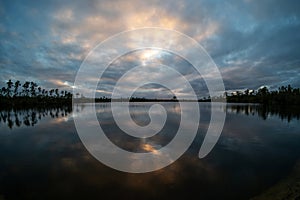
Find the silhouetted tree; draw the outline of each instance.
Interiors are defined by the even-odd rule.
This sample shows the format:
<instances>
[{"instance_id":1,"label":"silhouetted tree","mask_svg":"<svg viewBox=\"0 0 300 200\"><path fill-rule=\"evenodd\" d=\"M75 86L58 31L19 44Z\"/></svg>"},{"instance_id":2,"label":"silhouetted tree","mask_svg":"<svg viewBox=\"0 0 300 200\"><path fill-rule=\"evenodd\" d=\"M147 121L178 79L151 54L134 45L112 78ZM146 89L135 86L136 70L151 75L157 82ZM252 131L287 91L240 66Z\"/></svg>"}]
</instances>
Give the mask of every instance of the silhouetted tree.
<instances>
[{"instance_id":1,"label":"silhouetted tree","mask_svg":"<svg viewBox=\"0 0 300 200\"><path fill-rule=\"evenodd\" d=\"M42 91L41 87L38 87L38 96L42 95L41 94L41 90Z\"/></svg>"},{"instance_id":2,"label":"silhouetted tree","mask_svg":"<svg viewBox=\"0 0 300 200\"><path fill-rule=\"evenodd\" d=\"M23 85L22 87L23 87L22 93L23 91L23 96L24 96L28 97L29 95L29 88L30 82L26 81Z\"/></svg>"},{"instance_id":3,"label":"silhouetted tree","mask_svg":"<svg viewBox=\"0 0 300 200\"><path fill-rule=\"evenodd\" d=\"M59 97L59 90L57 89L55 89L55 93L56 97Z\"/></svg>"},{"instance_id":4,"label":"silhouetted tree","mask_svg":"<svg viewBox=\"0 0 300 200\"><path fill-rule=\"evenodd\" d=\"M22 85L18 79L15 83L10 80L6 82L7 87L3 87L0 91L0 107L11 106L18 106L39 105L60 104L71 104L72 93L65 91L59 91L59 89L51 89L48 93L48 91L38 86L35 82L31 82L27 81ZM19 92L19 87L22 86L21 92Z\"/></svg>"},{"instance_id":5,"label":"silhouetted tree","mask_svg":"<svg viewBox=\"0 0 300 200\"><path fill-rule=\"evenodd\" d=\"M7 83L6 95L7 97L11 97L11 92L13 84L13 83L10 79Z\"/></svg>"},{"instance_id":6,"label":"silhouetted tree","mask_svg":"<svg viewBox=\"0 0 300 200\"><path fill-rule=\"evenodd\" d=\"M1 92L1 96L5 96L6 94L6 88L4 87L2 87Z\"/></svg>"},{"instance_id":7,"label":"silhouetted tree","mask_svg":"<svg viewBox=\"0 0 300 200\"><path fill-rule=\"evenodd\" d=\"M54 92L54 89L51 89L49 92L49 96L50 94L51 98Z\"/></svg>"},{"instance_id":8,"label":"silhouetted tree","mask_svg":"<svg viewBox=\"0 0 300 200\"><path fill-rule=\"evenodd\" d=\"M35 97L36 95L36 88L38 85L36 83L32 82L30 82L30 92L32 97Z\"/></svg>"},{"instance_id":9,"label":"silhouetted tree","mask_svg":"<svg viewBox=\"0 0 300 200\"><path fill-rule=\"evenodd\" d=\"M20 82L21 81L17 80L14 85L14 97L18 96L18 90L19 86L21 86Z\"/></svg>"},{"instance_id":10,"label":"silhouetted tree","mask_svg":"<svg viewBox=\"0 0 300 200\"><path fill-rule=\"evenodd\" d=\"M290 85L286 86L282 86L278 88L278 90L273 91L269 91L267 87L264 87L260 88L256 93L254 90L250 92L247 88L243 94L239 93L235 94L232 93L231 96L228 96L227 99L228 102L238 102L257 103L261 103L267 105L296 105L300 105L300 89L298 88L295 89Z\"/></svg>"}]
</instances>

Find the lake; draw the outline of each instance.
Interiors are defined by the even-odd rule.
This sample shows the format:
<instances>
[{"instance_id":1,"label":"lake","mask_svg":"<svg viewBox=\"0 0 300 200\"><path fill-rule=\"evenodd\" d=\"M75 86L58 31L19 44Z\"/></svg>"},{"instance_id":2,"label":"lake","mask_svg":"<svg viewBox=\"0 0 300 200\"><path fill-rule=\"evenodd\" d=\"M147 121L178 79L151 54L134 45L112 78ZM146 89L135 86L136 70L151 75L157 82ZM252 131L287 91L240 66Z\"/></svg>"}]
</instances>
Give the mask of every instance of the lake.
<instances>
[{"instance_id":1,"label":"lake","mask_svg":"<svg viewBox=\"0 0 300 200\"><path fill-rule=\"evenodd\" d=\"M198 153L209 124L211 107L209 103L199 103L201 117L197 134L189 149L177 160L169 166L153 172L137 174L118 171L103 164L93 157L86 149L82 143L75 129L74 119L84 113L88 113L92 108L90 104L77 104L73 110L69 107L28 109L20 110L0 110L0 199L106 199L167 199L191 199L196 196L200 199L249 199L263 193L269 188L289 176L300 160L300 136L299 109L290 107L269 109L257 104L217 104L218 112L226 112L226 118L223 131L217 143L213 149L205 158L199 159ZM156 135L145 139L136 138L126 134L118 127L113 119L109 103L100 103L96 104L97 117L102 128L108 138L116 145L126 150L138 153L156 150L166 145L173 139L180 124L180 105L175 102L162 102L168 114L164 128ZM130 103L130 110L131 118L139 125L144 126L150 123L150 119L147 113L153 103L147 102L139 103Z\"/></svg>"}]
</instances>

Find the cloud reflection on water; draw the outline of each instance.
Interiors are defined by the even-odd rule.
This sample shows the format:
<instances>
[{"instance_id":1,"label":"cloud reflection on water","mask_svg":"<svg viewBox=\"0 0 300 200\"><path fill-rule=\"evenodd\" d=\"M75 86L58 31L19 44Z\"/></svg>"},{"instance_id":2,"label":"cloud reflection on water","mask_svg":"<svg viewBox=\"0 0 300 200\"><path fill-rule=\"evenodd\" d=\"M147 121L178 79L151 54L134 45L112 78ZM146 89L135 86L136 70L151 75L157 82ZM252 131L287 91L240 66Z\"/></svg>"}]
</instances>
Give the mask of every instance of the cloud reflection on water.
<instances>
[{"instance_id":1,"label":"cloud reflection on water","mask_svg":"<svg viewBox=\"0 0 300 200\"><path fill-rule=\"evenodd\" d=\"M78 104L74 112L70 106L65 106L54 108L42 108L20 109L4 109L0 110L0 125L6 125L10 129L20 127L28 127L37 125L42 119L48 117L53 119L50 123L61 123L69 120L73 117L81 116L84 113L80 112L90 105L89 104ZM300 120L300 114L299 107L292 107L284 106L286 107L275 106L267 107L257 104L232 103L225 106L220 104L218 109L224 112L234 114L250 115L254 116L256 115L265 120L273 117L277 118L278 117L282 120L286 120L289 122L293 120ZM147 113L149 106L147 103L136 103L130 105L130 112L132 120L138 124L136 125L144 126L148 124L150 119ZM110 111L110 103L99 103L96 107L96 111L98 115L101 115L101 124L109 124L110 118L108 114ZM180 107L174 103L165 103L164 106L166 106L169 113L174 116L180 114ZM200 103L201 109L210 109L210 105L207 103Z\"/></svg>"},{"instance_id":2,"label":"cloud reflection on water","mask_svg":"<svg viewBox=\"0 0 300 200\"><path fill-rule=\"evenodd\" d=\"M197 152L202 141L209 118L209 104L200 104L201 114L199 133L191 147L181 158L169 166L154 172L143 174L134 174L118 172L102 164L92 157L85 148L78 137L72 120L59 120L55 123L47 123L57 119L64 119L60 110L58 116L52 109L52 114L44 115L35 114L38 121L33 127L22 124L18 128L15 124L11 130L7 128L7 117L5 123L1 116L0 130L0 160L2 160L0 167L0 187L6 199L18 196L18 199L24 199L29 196L33 199L37 199L43 196L64 196L78 199L98 197L107 198L120 198L124 197L141 198L191 198L196 195L202 198L218 199L246 199L260 192L275 183L290 170L300 156L299 139L299 123L292 123L297 120L297 115L291 113L291 122L285 115L275 111L262 115L267 117L265 121L260 113L266 112L258 105L230 104L226 107L219 105L220 112L227 112L227 118L223 132L219 141L209 156L203 159L197 158ZM169 141L174 136L168 132L176 129L175 125L179 121L176 103L167 103L166 107L170 114L167 128L158 137L142 141L132 138L128 138L114 127L110 127L115 123L111 119L109 104L97 104L97 115L106 130L110 130L108 137L123 148L134 151L155 151ZM137 120L146 112L149 106L141 103L134 103L131 109ZM89 104L79 105L73 111L73 117L80 115L82 109L87 109ZM33 111L27 110L18 113L18 117L22 119ZM7 111L2 110L0 116L5 115ZM8 136L7 131L13 133ZM71 116L69 111L66 116ZM142 122L145 116L141 118ZM285 109L284 113L288 113Z\"/></svg>"}]
</instances>

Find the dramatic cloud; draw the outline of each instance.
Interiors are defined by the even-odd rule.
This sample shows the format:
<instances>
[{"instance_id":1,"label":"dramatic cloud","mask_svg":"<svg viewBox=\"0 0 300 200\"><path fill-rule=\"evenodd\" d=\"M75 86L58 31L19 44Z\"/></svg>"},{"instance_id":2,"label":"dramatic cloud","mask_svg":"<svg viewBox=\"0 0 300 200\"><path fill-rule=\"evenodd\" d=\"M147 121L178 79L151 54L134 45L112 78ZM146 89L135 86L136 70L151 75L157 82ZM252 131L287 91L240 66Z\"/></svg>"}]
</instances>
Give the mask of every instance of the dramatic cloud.
<instances>
[{"instance_id":1,"label":"dramatic cloud","mask_svg":"<svg viewBox=\"0 0 300 200\"><path fill-rule=\"evenodd\" d=\"M219 68L223 77L226 89L231 90L248 89L256 89L263 85L267 85L272 89L282 85L290 84L295 87L300 87L300 18L300 1L282 1L278 0L270 1L242 0L227 1L216 0L212 1L206 0L196 1L192 0L178 1L171 0L163 1L141 1L135 0L123 1L119 0L113 1L105 0L95 1L45 1L28 1L0 1L0 86L4 86L8 79L25 81L32 80L47 88L57 87L64 89L71 90L77 72L83 60L96 45L107 38L122 31L145 27L159 27L177 30L186 34L198 41L209 53ZM201 96L201 91L206 89L200 76L190 69L190 64L174 55L163 55L165 64L181 65L176 69L186 72L185 76L189 78L197 94ZM99 95L107 95L119 77L122 70L109 70L103 80L104 84L99 86ZM143 61L143 56L128 55L116 61L115 66L122 66L124 70L127 66ZM165 93L165 89L156 85L144 87L159 93ZM184 87L177 90L184 91Z\"/></svg>"}]
</instances>

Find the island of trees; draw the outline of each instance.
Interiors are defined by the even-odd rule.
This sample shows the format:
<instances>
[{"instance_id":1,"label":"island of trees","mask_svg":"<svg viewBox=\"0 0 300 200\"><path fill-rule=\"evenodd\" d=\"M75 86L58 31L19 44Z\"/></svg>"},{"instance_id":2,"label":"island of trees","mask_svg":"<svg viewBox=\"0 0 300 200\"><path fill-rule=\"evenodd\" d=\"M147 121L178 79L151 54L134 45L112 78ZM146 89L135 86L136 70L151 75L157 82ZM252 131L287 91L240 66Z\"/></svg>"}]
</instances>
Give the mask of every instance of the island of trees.
<instances>
[{"instance_id":1,"label":"island of trees","mask_svg":"<svg viewBox=\"0 0 300 200\"><path fill-rule=\"evenodd\" d=\"M7 108L11 107L18 108L37 107L60 106L71 105L72 99L72 93L67 91L61 91L58 89L52 89L48 90L40 87L37 83L33 82L26 81L25 83L22 83L18 80L14 82L10 80L6 83L7 86L1 88L0 93L0 108Z\"/></svg>"},{"instance_id":2,"label":"island of trees","mask_svg":"<svg viewBox=\"0 0 300 200\"><path fill-rule=\"evenodd\" d=\"M34 82L27 81L23 84L18 80L14 82L10 80L6 82L6 87L2 87L0 91L0 108L18 107L23 108L37 106L45 107L50 106L54 106L71 105L73 94L68 91L56 89L49 89L49 90L42 88ZM238 91L231 93L225 92L223 97L211 97L215 100L227 98L227 102L240 103L259 103L265 105L300 105L300 88L293 88L291 85L278 87L278 90L269 91L267 87L263 87L257 90L258 91L248 89L242 92ZM178 101L175 95L171 99L158 99L154 98L152 99L133 97L129 99L124 99L134 102L142 102L173 101ZM96 102L122 101L122 99L113 100L108 97L103 97L92 100ZM77 94L76 95L78 102L87 102L91 100ZM200 102L212 101L210 97L197 100Z\"/></svg>"}]
</instances>

